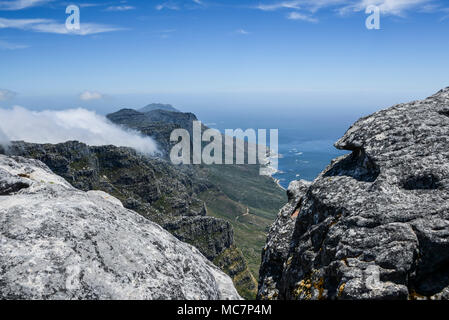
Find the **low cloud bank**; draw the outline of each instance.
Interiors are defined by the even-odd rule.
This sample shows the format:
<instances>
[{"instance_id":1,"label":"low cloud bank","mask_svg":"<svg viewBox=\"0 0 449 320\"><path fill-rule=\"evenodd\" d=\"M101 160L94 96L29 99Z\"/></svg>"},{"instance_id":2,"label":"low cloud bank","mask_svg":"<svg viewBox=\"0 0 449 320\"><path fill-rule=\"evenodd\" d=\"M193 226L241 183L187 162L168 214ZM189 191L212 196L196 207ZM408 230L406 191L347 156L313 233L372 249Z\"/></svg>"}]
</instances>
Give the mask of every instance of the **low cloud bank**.
<instances>
[{"instance_id":1,"label":"low cloud bank","mask_svg":"<svg viewBox=\"0 0 449 320\"><path fill-rule=\"evenodd\" d=\"M153 154L158 151L157 145L153 139L143 136L135 131L129 130L125 130L110 122L104 117L86 109L72 109L60 111L46 111L34 112L18 106L11 109L0 109L0 145L7 145L9 141L21 140L34 143L61 143L72 140L79 141L91 146L110 145L129 147L145 154Z\"/></svg>"},{"instance_id":2,"label":"low cloud bank","mask_svg":"<svg viewBox=\"0 0 449 320\"><path fill-rule=\"evenodd\" d=\"M4 89L0 89L0 101L3 101L11 99L15 97L16 95L16 93L9 90ZM0 44L1 46L1 42Z\"/></svg>"},{"instance_id":3,"label":"low cloud bank","mask_svg":"<svg viewBox=\"0 0 449 320\"><path fill-rule=\"evenodd\" d=\"M103 98L103 96L101 93L97 92L89 91L85 91L80 95L80 99L84 101L94 100L98 100Z\"/></svg>"},{"instance_id":4,"label":"low cloud bank","mask_svg":"<svg viewBox=\"0 0 449 320\"><path fill-rule=\"evenodd\" d=\"M0 129L0 151L2 146L4 147L7 147L9 144L9 140L5 133Z\"/></svg>"}]
</instances>

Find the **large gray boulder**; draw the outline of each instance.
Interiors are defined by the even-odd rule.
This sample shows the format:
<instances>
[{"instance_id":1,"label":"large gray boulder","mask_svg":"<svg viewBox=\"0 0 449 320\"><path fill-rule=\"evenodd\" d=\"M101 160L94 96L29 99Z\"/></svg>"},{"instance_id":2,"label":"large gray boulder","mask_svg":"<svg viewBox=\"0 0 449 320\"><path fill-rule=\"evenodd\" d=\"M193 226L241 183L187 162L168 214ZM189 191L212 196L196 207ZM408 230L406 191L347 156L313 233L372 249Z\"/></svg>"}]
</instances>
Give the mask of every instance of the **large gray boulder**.
<instances>
[{"instance_id":1,"label":"large gray boulder","mask_svg":"<svg viewBox=\"0 0 449 320\"><path fill-rule=\"evenodd\" d=\"M398 105L358 120L336 144L339 149L351 151L348 155L336 159L313 183L298 203L298 215L285 258L282 273L272 286L278 290L278 295L270 298L294 299L449 299L449 87L424 100ZM286 244L269 243L267 250L284 252Z\"/></svg>"},{"instance_id":2,"label":"large gray boulder","mask_svg":"<svg viewBox=\"0 0 449 320\"><path fill-rule=\"evenodd\" d=\"M194 246L206 257L227 272L235 266L224 266L223 261L217 262L224 256L228 255L230 251L241 255L241 251L234 247L234 238L232 225L224 220L208 216L206 204L197 195L211 188L216 188L200 171L190 166L174 166L168 161L155 157L144 156L129 148L110 146L88 146L82 143L73 141L57 144L38 144L15 141L10 143L6 151L6 155L30 158L42 161L56 174L62 177L74 187L82 191L101 190L120 200L125 208L129 209L158 224L177 238ZM241 283L241 279L249 279L247 275L233 276L235 283ZM247 286L252 288L253 293L256 285L252 280ZM244 262L240 267L247 267L242 255L237 261ZM243 294L247 291L238 287L239 292Z\"/></svg>"},{"instance_id":3,"label":"large gray boulder","mask_svg":"<svg viewBox=\"0 0 449 320\"><path fill-rule=\"evenodd\" d=\"M120 201L104 192L96 191L83 192L74 188L62 178L54 174L40 161L0 155L0 299L239 299L231 279L216 267L195 248L178 240L159 226L136 213L123 207Z\"/></svg>"}]
</instances>

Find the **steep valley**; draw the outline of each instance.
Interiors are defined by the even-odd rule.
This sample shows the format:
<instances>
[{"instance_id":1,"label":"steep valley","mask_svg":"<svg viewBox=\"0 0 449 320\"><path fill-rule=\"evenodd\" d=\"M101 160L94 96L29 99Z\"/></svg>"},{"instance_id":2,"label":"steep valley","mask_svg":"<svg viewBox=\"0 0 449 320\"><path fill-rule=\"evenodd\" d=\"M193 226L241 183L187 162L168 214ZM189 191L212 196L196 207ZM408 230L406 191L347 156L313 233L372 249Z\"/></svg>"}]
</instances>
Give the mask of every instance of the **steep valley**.
<instances>
[{"instance_id":1,"label":"steep valley","mask_svg":"<svg viewBox=\"0 0 449 320\"><path fill-rule=\"evenodd\" d=\"M286 200L285 191L278 186L272 178L259 175L259 165L193 165L188 167L193 172L191 176L193 180L203 184L206 180L208 186L199 191L198 195L206 204L209 215L226 220L233 226L236 245L241 249L253 275L257 280L260 266L260 255L265 241L268 228L275 218L278 211ZM192 122L198 119L191 113L185 113L162 110L154 110L144 113L130 109L124 109L106 116L114 123L137 130L144 134L152 137L157 140L165 156L170 152L170 134L174 128L183 128L191 132L192 128ZM243 216L249 210L249 215ZM208 129L204 125L203 130Z\"/></svg>"}]
</instances>

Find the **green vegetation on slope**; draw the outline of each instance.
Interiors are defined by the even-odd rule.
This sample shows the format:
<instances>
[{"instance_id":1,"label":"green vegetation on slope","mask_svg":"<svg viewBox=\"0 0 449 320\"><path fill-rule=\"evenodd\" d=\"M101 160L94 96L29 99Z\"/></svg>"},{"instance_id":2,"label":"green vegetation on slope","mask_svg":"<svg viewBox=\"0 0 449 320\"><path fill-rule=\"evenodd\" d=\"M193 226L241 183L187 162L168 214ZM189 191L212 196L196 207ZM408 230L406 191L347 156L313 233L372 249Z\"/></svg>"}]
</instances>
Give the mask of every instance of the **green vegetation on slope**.
<instances>
[{"instance_id":1,"label":"green vegetation on slope","mask_svg":"<svg viewBox=\"0 0 449 320\"><path fill-rule=\"evenodd\" d=\"M241 165L224 165L220 166L207 166L208 180L218 187L218 190L213 189L200 193L200 198L206 202L209 215L229 221L233 225L235 243L241 250L253 275L258 278L262 249L265 244L268 228L274 220L279 210L286 202L285 192L269 177L259 175L258 166Z\"/></svg>"},{"instance_id":2,"label":"green vegetation on slope","mask_svg":"<svg viewBox=\"0 0 449 320\"><path fill-rule=\"evenodd\" d=\"M244 259L240 250L234 246L233 246L223 251L219 256L214 259L214 264L218 266L226 273L230 275L236 288L241 296L246 299L249 300L255 299L257 292L258 283L254 277L249 270L247 264Z\"/></svg>"}]
</instances>

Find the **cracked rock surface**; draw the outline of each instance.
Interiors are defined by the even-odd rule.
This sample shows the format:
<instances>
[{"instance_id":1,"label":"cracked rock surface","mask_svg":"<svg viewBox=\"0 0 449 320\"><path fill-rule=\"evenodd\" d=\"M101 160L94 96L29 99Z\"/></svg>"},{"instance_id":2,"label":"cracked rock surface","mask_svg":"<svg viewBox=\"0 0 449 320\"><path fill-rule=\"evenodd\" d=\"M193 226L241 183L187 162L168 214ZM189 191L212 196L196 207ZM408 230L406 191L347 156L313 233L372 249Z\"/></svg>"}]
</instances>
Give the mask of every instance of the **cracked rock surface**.
<instances>
[{"instance_id":1,"label":"cracked rock surface","mask_svg":"<svg viewBox=\"0 0 449 320\"><path fill-rule=\"evenodd\" d=\"M123 207L119 200L102 191L85 192L74 188L62 178L54 174L40 161L0 155L0 299L239 299L231 279L216 267L195 248L178 240L159 226L136 213Z\"/></svg>"},{"instance_id":2,"label":"cracked rock surface","mask_svg":"<svg viewBox=\"0 0 449 320\"><path fill-rule=\"evenodd\" d=\"M352 152L333 161L295 202L288 205L286 214L291 214L294 207L298 212L293 228L289 227L293 222L283 217L283 210L271 229L263 256L261 276L259 286L259 298L266 299L449 299L449 87L424 100L401 104L358 120L335 145L339 149Z\"/></svg>"}]
</instances>

